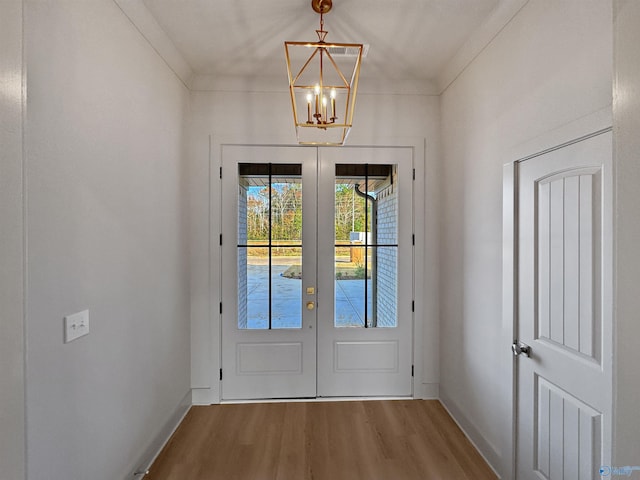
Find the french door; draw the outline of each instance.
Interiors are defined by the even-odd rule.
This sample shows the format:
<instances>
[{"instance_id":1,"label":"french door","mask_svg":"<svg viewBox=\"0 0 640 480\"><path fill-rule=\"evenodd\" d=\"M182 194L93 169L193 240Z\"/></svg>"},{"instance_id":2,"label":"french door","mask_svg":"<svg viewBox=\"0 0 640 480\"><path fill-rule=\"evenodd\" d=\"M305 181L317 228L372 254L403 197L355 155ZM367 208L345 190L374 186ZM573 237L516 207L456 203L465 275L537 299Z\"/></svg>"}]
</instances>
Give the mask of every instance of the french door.
<instances>
[{"instance_id":1,"label":"french door","mask_svg":"<svg viewBox=\"0 0 640 480\"><path fill-rule=\"evenodd\" d=\"M362 396L406 396L412 393L412 341L413 321L411 311L413 282L411 149L394 148L339 148L247 146L222 146L222 342L222 399L246 399Z\"/></svg>"}]
</instances>

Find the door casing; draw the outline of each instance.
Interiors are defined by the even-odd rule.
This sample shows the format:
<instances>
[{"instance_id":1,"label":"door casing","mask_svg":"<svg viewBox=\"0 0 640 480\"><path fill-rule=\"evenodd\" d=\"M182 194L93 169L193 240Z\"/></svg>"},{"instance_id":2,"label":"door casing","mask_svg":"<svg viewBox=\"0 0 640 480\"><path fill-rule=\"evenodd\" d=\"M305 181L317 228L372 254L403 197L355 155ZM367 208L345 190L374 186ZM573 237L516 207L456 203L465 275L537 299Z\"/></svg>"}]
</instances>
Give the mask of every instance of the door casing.
<instances>
[{"instance_id":1,"label":"door casing","mask_svg":"<svg viewBox=\"0 0 640 480\"><path fill-rule=\"evenodd\" d=\"M424 285L424 250L422 240L424 233L425 216L421 208L424 204L423 175L423 163L414 159L424 156L423 141L407 145L403 144L391 146L361 146L341 147L342 151L349 149L352 155L358 155L358 150L366 149L397 148L410 151L411 162L413 171L413 197L411 201L414 206L415 215L411 222L415 240L413 285ZM430 291L426 295L422 292L414 296L414 315L417 320L413 326L414 374L411 380L413 396L417 398L434 398L437 394L437 383L430 378L428 384L423 384L422 379L423 365L422 358L423 332L426 323L427 330L435 330L436 324L424 321L421 314L426 305L430 310L429 301L436 293ZM219 266L221 262L219 248L216 241L221 229L214 224L220 222L222 214L214 208L210 217L218 222L211 222L211 271L210 278L212 330L213 344L221 345L222 340L221 331L222 325L214 310L217 306L216 289L221 285ZM217 153L221 155L217 166L212 165L211 176L212 183L218 183L218 172L222 164L222 151L224 146L254 146L258 147L277 146L282 147L287 145L250 144L233 142L218 142L212 136L210 153L212 161ZM221 400L219 388L205 388L193 389L194 403L217 403ZM211 373L213 377L212 386L217 379L217 373L222 359L213 357ZM216 197L212 195L212 208L216 202ZM433 366L427 364L427 370L435 370ZM435 356L436 351L431 349L430 353ZM319 147L305 147L314 149ZM335 149L323 147L329 150Z\"/></svg>"},{"instance_id":2,"label":"door casing","mask_svg":"<svg viewBox=\"0 0 640 480\"><path fill-rule=\"evenodd\" d=\"M221 277L220 273L221 257L219 238L221 231L221 181L220 174L222 146L230 145L292 146L290 136L242 134L210 134L197 145L194 155L208 155L207 169L196 173L207 177L207 192L197 192L197 203L208 197L208 203L206 207L198 203L193 206L200 219L206 211L208 221L197 225L191 254L192 264L199 266L192 272L192 403L197 406L221 403L219 373L221 362L221 318L219 312ZM414 251L414 284L422 287L415 296L413 349L414 353L414 371L413 384L414 398L429 399L438 398L439 384L438 360L439 356L438 289L438 239L437 226L439 219L436 207L438 198L438 179L426 173L427 165L435 168L436 150L421 136L383 137L370 135L365 142L358 143L352 139L348 145L339 148L343 149L403 147L411 149L415 176L413 183L413 198L415 246Z\"/></svg>"}]
</instances>

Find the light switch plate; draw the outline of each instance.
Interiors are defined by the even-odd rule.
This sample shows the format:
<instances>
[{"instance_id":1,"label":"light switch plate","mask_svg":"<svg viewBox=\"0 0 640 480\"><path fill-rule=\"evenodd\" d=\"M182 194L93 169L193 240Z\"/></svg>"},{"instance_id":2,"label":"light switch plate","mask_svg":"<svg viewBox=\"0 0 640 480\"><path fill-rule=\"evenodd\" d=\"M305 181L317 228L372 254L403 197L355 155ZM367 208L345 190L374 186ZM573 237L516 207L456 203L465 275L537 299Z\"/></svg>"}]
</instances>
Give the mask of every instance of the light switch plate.
<instances>
[{"instance_id":1,"label":"light switch plate","mask_svg":"<svg viewBox=\"0 0 640 480\"><path fill-rule=\"evenodd\" d=\"M68 343L89 333L89 310L80 312L64 317L64 327L65 337L64 342Z\"/></svg>"}]
</instances>

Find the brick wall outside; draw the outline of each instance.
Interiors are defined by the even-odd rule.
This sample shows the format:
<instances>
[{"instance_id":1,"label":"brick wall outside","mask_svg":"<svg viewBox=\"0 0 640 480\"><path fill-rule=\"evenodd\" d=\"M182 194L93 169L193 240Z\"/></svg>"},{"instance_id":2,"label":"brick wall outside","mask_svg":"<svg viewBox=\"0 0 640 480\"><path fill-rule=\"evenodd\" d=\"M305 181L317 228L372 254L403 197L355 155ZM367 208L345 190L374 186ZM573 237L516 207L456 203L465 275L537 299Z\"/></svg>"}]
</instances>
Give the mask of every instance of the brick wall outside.
<instances>
[{"instance_id":1,"label":"brick wall outside","mask_svg":"<svg viewBox=\"0 0 640 480\"><path fill-rule=\"evenodd\" d=\"M237 248L238 276L238 328L243 329L247 328L247 248ZM248 187L243 185L239 185L238 200L238 243L247 245L247 205Z\"/></svg>"},{"instance_id":2,"label":"brick wall outside","mask_svg":"<svg viewBox=\"0 0 640 480\"><path fill-rule=\"evenodd\" d=\"M377 305L378 327L395 327L397 323L397 247L378 247L377 265L378 273L377 279L378 283ZM394 172L393 183L377 193L377 244L397 244L397 221L398 215L397 192L397 183Z\"/></svg>"}]
</instances>

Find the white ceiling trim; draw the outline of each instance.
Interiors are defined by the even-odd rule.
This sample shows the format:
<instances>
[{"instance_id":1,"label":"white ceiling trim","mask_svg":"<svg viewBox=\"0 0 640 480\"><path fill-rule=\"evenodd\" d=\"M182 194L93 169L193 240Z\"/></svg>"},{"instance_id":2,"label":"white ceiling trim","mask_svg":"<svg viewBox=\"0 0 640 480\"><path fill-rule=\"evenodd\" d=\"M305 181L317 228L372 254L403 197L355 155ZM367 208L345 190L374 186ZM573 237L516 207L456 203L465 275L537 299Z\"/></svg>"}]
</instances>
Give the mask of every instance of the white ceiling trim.
<instances>
[{"instance_id":1,"label":"white ceiling trim","mask_svg":"<svg viewBox=\"0 0 640 480\"><path fill-rule=\"evenodd\" d=\"M438 93L442 94L455 80L492 41L511 21L530 0L507 0L499 3L497 7L492 13L490 17L472 33L455 55L445 66L436 79L435 82L438 88Z\"/></svg>"},{"instance_id":2,"label":"white ceiling trim","mask_svg":"<svg viewBox=\"0 0 640 480\"><path fill-rule=\"evenodd\" d=\"M152 47L188 89L195 73L171 40L144 4L142 0L113 0L116 4Z\"/></svg>"}]
</instances>

